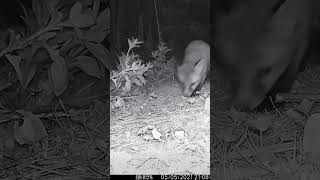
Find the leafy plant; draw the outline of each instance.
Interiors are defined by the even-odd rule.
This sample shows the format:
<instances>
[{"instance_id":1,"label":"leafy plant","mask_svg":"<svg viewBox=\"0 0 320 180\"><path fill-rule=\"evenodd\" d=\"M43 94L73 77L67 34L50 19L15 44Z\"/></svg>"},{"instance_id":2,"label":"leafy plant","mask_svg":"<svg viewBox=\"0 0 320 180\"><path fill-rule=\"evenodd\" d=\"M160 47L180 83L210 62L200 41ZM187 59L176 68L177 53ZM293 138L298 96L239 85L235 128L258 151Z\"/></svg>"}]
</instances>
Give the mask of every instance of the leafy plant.
<instances>
[{"instance_id":1,"label":"leafy plant","mask_svg":"<svg viewBox=\"0 0 320 180\"><path fill-rule=\"evenodd\" d=\"M158 62L167 62L167 59L166 54L172 50L170 49L169 49L163 41L160 41L159 46L158 44L158 49L152 52L152 57Z\"/></svg>"},{"instance_id":2,"label":"leafy plant","mask_svg":"<svg viewBox=\"0 0 320 180\"><path fill-rule=\"evenodd\" d=\"M111 73L111 77L110 78L114 84L116 90L120 89L122 86L122 91L126 93L130 91L133 83L139 86L143 86L146 82L145 77L144 79L143 74L152 68L153 66L150 62L145 64L143 64L141 59L139 55L134 53L132 49L139 47L143 42L133 38L132 39L128 39L128 43L129 47L127 52L126 54L122 53L122 54L119 58L119 63L116 71L112 71Z\"/></svg>"},{"instance_id":3,"label":"leafy plant","mask_svg":"<svg viewBox=\"0 0 320 180\"><path fill-rule=\"evenodd\" d=\"M155 72L159 73L157 75L159 76L161 73L166 72L174 72L174 63L175 61L173 57L170 59L168 59L167 53L171 51L172 50L165 45L167 44L162 41L161 40L158 46L158 49L152 52L152 56L157 63L156 64L154 68L155 68Z\"/></svg>"},{"instance_id":4,"label":"leafy plant","mask_svg":"<svg viewBox=\"0 0 320 180\"><path fill-rule=\"evenodd\" d=\"M91 1L87 0L86 4L84 0L75 2L67 13L60 11L61 5L59 0L50 0L46 1L38 0L32 0L32 9L27 9L22 5L24 12L23 19L26 25L26 33L22 35L18 34L13 30L9 28L9 42L0 52L0 58L4 56L14 68L18 79L22 87L26 89L32 80L40 81L38 74L47 73L46 80L50 86L53 93L57 96L62 95L68 87L70 76L72 76L75 68L80 70L90 76L100 79L104 77L105 68L110 70L111 64L111 56L109 50L101 44L110 32L110 12L108 8L102 9L100 0Z\"/></svg>"}]
</instances>

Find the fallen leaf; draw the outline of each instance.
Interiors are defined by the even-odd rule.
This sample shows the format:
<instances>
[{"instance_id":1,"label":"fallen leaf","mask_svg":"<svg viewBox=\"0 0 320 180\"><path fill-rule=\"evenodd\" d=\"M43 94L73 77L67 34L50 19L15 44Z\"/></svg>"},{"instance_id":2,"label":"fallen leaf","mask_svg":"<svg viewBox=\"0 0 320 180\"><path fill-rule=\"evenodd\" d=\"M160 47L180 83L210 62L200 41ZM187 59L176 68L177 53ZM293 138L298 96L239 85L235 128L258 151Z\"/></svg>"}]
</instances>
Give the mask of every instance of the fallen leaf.
<instances>
[{"instance_id":1,"label":"fallen leaf","mask_svg":"<svg viewBox=\"0 0 320 180\"><path fill-rule=\"evenodd\" d=\"M193 97L189 97L188 99L187 97L187 102L191 104L192 104L197 100Z\"/></svg>"},{"instance_id":2,"label":"fallen leaf","mask_svg":"<svg viewBox=\"0 0 320 180\"><path fill-rule=\"evenodd\" d=\"M304 130L303 145L304 151L307 153L311 153L312 156L315 161L319 161L320 159L320 142L318 138L320 137L320 133L319 129L320 125L320 113L315 113L317 114L312 114L307 120Z\"/></svg>"},{"instance_id":3,"label":"fallen leaf","mask_svg":"<svg viewBox=\"0 0 320 180\"><path fill-rule=\"evenodd\" d=\"M313 106L313 102L307 99L303 99L303 100L296 108L297 110L305 115L308 115L310 112Z\"/></svg>"},{"instance_id":4,"label":"fallen leaf","mask_svg":"<svg viewBox=\"0 0 320 180\"><path fill-rule=\"evenodd\" d=\"M23 123L20 127L17 122L16 124L15 122L14 131L14 137L17 142L22 145L25 144L32 144L36 142L41 140L47 136L47 132L38 116L35 115L31 112L23 110L17 110L16 112L21 115L22 115Z\"/></svg>"},{"instance_id":5,"label":"fallen leaf","mask_svg":"<svg viewBox=\"0 0 320 180\"><path fill-rule=\"evenodd\" d=\"M151 132L154 138L154 139L159 140L160 140L161 136L162 136L160 132L155 128L151 131Z\"/></svg>"},{"instance_id":6,"label":"fallen leaf","mask_svg":"<svg viewBox=\"0 0 320 180\"><path fill-rule=\"evenodd\" d=\"M300 122L304 120L305 118L302 114L295 110L291 108L289 109L284 113L288 116L288 117L292 119L296 122Z\"/></svg>"},{"instance_id":7,"label":"fallen leaf","mask_svg":"<svg viewBox=\"0 0 320 180\"><path fill-rule=\"evenodd\" d=\"M158 97L155 93L151 93L149 96L153 98L158 98Z\"/></svg>"},{"instance_id":8,"label":"fallen leaf","mask_svg":"<svg viewBox=\"0 0 320 180\"><path fill-rule=\"evenodd\" d=\"M272 125L272 120L271 122L270 117L264 116L262 116L254 120L250 121L250 123L248 123L249 126L257 129L260 131L262 131L262 132L266 130Z\"/></svg>"},{"instance_id":9,"label":"fallen leaf","mask_svg":"<svg viewBox=\"0 0 320 180\"><path fill-rule=\"evenodd\" d=\"M176 130L174 134L175 134L176 137L180 140L185 139L185 131L183 130Z\"/></svg>"},{"instance_id":10,"label":"fallen leaf","mask_svg":"<svg viewBox=\"0 0 320 180\"><path fill-rule=\"evenodd\" d=\"M114 106L117 108L124 106L124 104L125 104L123 99L121 97L117 97L116 101L114 102Z\"/></svg>"},{"instance_id":11,"label":"fallen leaf","mask_svg":"<svg viewBox=\"0 0 320 180\"><path fill-rule=\"evenodd\" d=\"M143 139L147 141L153 140L153 136L149 134L145 135L144 134Z\"/></svg>"},{"instance_id":12,"label":"fallen leaf","mask_svg":"<svg viewBox=\"0 0 320 180\"><path fill-rule=\"evenodd\" d=\"M216 129L214 132L216 136L220 139L224 140L226 142L232 142L236 140L240 137L241 133L240 135L241 132L236 130L232 127L226 127L224 128Z\"/></svg>"},{"instance_id":13,"label":"fallen leaf","mask_svg":"<svg viewBox=\"0 0 320 180\"><path fill-rule=\"evenodd\" d=\"M269 166L276 163L278 161L277 159L272 152L263 150L259 152L258 151L256 155L259 160L264 164Z\"/></svg>"},{"instance_id":14,"label":"fallen leaf","mask_svg":"<svg viewBox=\"0 0 320 180\"><path fill-rule=\"evenodd\" d=\"M244 112L240 112L236 110L236 109L232 107L228 113L228 116L234 121L238 123L246 120L247 118L248 120L248 114Z\"/></svg>"}]
</instances>

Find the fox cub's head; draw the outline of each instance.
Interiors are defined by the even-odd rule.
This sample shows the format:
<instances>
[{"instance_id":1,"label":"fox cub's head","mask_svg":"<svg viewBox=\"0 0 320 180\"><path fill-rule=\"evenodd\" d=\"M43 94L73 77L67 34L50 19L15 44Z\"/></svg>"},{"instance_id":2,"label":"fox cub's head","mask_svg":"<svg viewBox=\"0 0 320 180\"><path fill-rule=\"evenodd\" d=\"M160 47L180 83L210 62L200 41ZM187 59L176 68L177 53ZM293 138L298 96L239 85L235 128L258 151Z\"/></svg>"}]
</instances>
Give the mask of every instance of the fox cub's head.
<instances>
[{"instance_id":1,"label":"fox cub's head","mask_svg":"<svg viewBox=\"0 0 320 180\"><path fill-rule=\"evenodd\" d=\"M183 96L190 97L196 91L194 90L198 90L202 84L204 80L203 75L203 68L201 62L201 58L195 65L191 64L182 64L182 65L177 67L177 73L176 75L178 80L182 86L182 90Z\"/></svg>"}]
</instances>

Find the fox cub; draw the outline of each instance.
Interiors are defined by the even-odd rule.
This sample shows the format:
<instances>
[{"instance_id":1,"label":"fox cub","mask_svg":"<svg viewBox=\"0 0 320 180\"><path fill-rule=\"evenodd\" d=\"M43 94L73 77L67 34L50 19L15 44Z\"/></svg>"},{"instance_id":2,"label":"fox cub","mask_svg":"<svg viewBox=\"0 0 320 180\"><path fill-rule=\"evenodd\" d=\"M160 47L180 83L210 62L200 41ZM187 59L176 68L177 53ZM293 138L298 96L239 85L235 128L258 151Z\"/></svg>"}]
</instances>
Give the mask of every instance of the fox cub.
<instances>
[{"instance_id":1,"label":"fox cub","mask_svg":"<svg viewBox=\"0 0 320 180\"><path fill-rule=\"evenodd\" d=\"M181 65L177 67L177 70L176 75L178 80L182 86L182 92L183 96L189 97L193 95L194 92L200 90L202 85L204 84L206 78L210 68L210 46L206 42L199 40L194 40L189 43L186 48L184 53L184 57L183 61Z\"/></svg>"}]
</instances>

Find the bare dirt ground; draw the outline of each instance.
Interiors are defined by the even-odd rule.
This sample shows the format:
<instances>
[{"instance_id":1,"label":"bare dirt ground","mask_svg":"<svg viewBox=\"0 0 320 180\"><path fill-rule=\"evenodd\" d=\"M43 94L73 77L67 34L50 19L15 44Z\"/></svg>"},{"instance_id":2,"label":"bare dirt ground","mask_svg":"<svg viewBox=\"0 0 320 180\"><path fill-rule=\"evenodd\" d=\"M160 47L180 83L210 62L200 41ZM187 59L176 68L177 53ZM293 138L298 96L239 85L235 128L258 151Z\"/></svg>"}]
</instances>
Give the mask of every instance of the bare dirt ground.
<instances>
[{"instance_id":1,"label":"bare dirt ground","mask_svg":"<svg viewBox=\"0 0 320 180\"><path fill-rule=\"evenodd\" d=\"M198 95L194 98L183 99L179 85L172 79L159 80L151 83L148 87L143 87L146 92L140 92L125 99L125 106L121 108L115 108L111 109L110 124L110 165L110 174L210 174L210 122L209 109L204 108L206 98L209 97L210 89L210 84L207 82Z\"/></svg>"}]
</instances>

